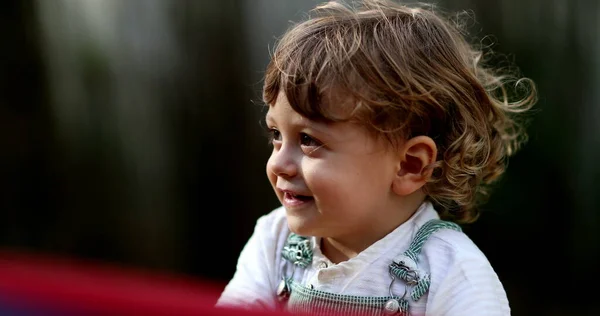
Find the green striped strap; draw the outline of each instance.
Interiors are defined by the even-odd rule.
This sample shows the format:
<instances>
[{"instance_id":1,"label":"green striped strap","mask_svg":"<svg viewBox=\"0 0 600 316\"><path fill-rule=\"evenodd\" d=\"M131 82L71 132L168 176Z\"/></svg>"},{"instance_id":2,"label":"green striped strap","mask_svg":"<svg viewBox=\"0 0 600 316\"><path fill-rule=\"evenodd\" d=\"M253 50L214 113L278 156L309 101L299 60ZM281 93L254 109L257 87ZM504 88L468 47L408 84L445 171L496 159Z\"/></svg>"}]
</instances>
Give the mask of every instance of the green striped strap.
<instances>
[{"instance_id":1,"label":"green striped strap","mask_svg":"<svg viewBox=\"0 0 600 316\"><path fill-rule=\"evenodd\" d=\"M459 232L463 231L458 224L451 222L435 219L427 222L418 230L409 247L400 257L408 258L414 262L414 268L412 263L396 260L390 266L390 270L393 274L407 283L407 286L414 286L414 287L411 293L411 298L416 301L425 294L428 290L431 282L430 275L427 273L420 275L416 269L416 265L418 262L418 257L424 244L432 234L441 229L451 229Z\"/></svg>"}]
</instances>

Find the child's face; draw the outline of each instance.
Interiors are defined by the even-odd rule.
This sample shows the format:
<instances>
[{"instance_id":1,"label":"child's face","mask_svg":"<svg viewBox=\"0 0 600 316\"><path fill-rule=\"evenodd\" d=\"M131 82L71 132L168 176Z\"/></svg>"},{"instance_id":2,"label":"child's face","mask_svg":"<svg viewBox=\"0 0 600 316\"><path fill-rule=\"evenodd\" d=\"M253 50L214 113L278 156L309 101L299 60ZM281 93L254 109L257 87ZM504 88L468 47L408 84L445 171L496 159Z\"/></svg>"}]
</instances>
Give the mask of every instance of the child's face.
<instances>
[{"instance_id":1,"label":"child's face","mask_svg":"<svg viewBox=\"0 0 600 316\"><path fill-rule=\"evenodd\" d=\"M271 133L273 144L273 150L267 164L267 175L279 199L286 209L288 221L291 230L298 234L325 237L341 237L345 235L366 232L376 229L393 209L394 194L391 187L399 165L397 156L385 141L376 138L365 128L352 123L335 123L327 124L308 120L293 110L284 94L280 94L275 105L269 107L266 121Z\"/></svg>"}]
</instances>

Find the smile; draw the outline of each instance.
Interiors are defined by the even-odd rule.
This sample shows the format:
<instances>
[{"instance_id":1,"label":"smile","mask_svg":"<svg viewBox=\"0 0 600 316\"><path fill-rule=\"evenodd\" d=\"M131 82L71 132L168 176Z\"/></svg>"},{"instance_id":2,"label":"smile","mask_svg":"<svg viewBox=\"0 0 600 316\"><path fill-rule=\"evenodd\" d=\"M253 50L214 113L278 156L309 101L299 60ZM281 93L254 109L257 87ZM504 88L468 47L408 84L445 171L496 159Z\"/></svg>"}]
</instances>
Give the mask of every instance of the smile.
<instances>
[{"instance_id":1,"label":"smile","mask_svg":"<svg viewBox=\"0 0 600 316\"><path fill-rule=\"evenodd\" d=\"M289 207L297 207L308 203L313 201L315 199L311 196L297 195L289 192L283 192L283 202L284 206Z\"/></svg>"}]
</instances>

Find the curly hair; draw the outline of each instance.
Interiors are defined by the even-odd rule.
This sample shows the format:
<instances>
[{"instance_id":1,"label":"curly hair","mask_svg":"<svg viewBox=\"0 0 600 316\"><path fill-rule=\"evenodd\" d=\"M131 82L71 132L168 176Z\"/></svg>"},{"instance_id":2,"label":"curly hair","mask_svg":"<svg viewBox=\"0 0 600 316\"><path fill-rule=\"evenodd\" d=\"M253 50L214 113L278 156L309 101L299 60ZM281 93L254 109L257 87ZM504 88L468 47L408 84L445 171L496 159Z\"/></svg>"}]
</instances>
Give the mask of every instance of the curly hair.
<instances>
[{"instance_id":1,"label":"curly hair","mask_svg":"<svg viewBox=\"0 0 600 316\"><path fill-rule=\"evenodd\" d=\"M526 133L518 118L536 102L536 88L531 80L485 65L484 52L467 41L465 28L460 19L448 18L432 5L407 6L387 0L365 0L353 5L332 1L315 8L308 19L294 25L279 39L266 70L262 97L266 104L274 104L280 91L285 94L294 110L309 119L325 121L353 121L363 124L378 135L384 135L394 147L403 140L420 135L431 136L438 148L438 156L435 163L423 169L432 173L423 189L442 217L460 223L474 222L479 214L478 207L489 194L492 183L505 172L508 157L514 154L526 140ZM333 92L352 98L351 116L342 117L324 102Z\"/></svg>"}]
</instances>

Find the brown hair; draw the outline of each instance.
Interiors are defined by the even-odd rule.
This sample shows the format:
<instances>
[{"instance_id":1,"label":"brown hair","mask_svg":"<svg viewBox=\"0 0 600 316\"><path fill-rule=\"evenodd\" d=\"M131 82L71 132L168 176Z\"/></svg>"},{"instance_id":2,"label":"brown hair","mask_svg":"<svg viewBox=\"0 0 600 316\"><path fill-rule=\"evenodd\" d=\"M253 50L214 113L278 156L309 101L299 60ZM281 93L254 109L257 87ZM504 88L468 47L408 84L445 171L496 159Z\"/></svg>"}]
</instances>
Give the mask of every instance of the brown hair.
<instances>
[{"instance_id":1,"label":"brown hair","mask_svg":"<svg viewBox=\"0 0 600 316\"><path fill-rule=\"evenodd\" d=\"M316 15L294 26L279 40L266 71L263 94L264 103L274 104L280 91L284 92L294 110L309 119L327 121L358 121L396 145L401 140L420 135L427 135L435 141L439 152L436 163L428 167L433 169L432 177L424 187L429 200L433 202L443 218L462 223L474 222L478 215L477 205L489 194L489 187L505 170L508 156L512 155L526 139L524 129L515 121L516 115L529 109L536 101L535 86L531 80L507 75L483 65L483 53L467 42L464 29L434 10L432 5L411 7L384 0L365 0L355 7L333 1L317 7L311 12ZM353 109L351 117L338 117L324 101L334 91L352 98ZM513 94L509 95L507 87L514 88L513 92L525 92L525 97L513 101Z\"/></svg>"}]
</instances>

